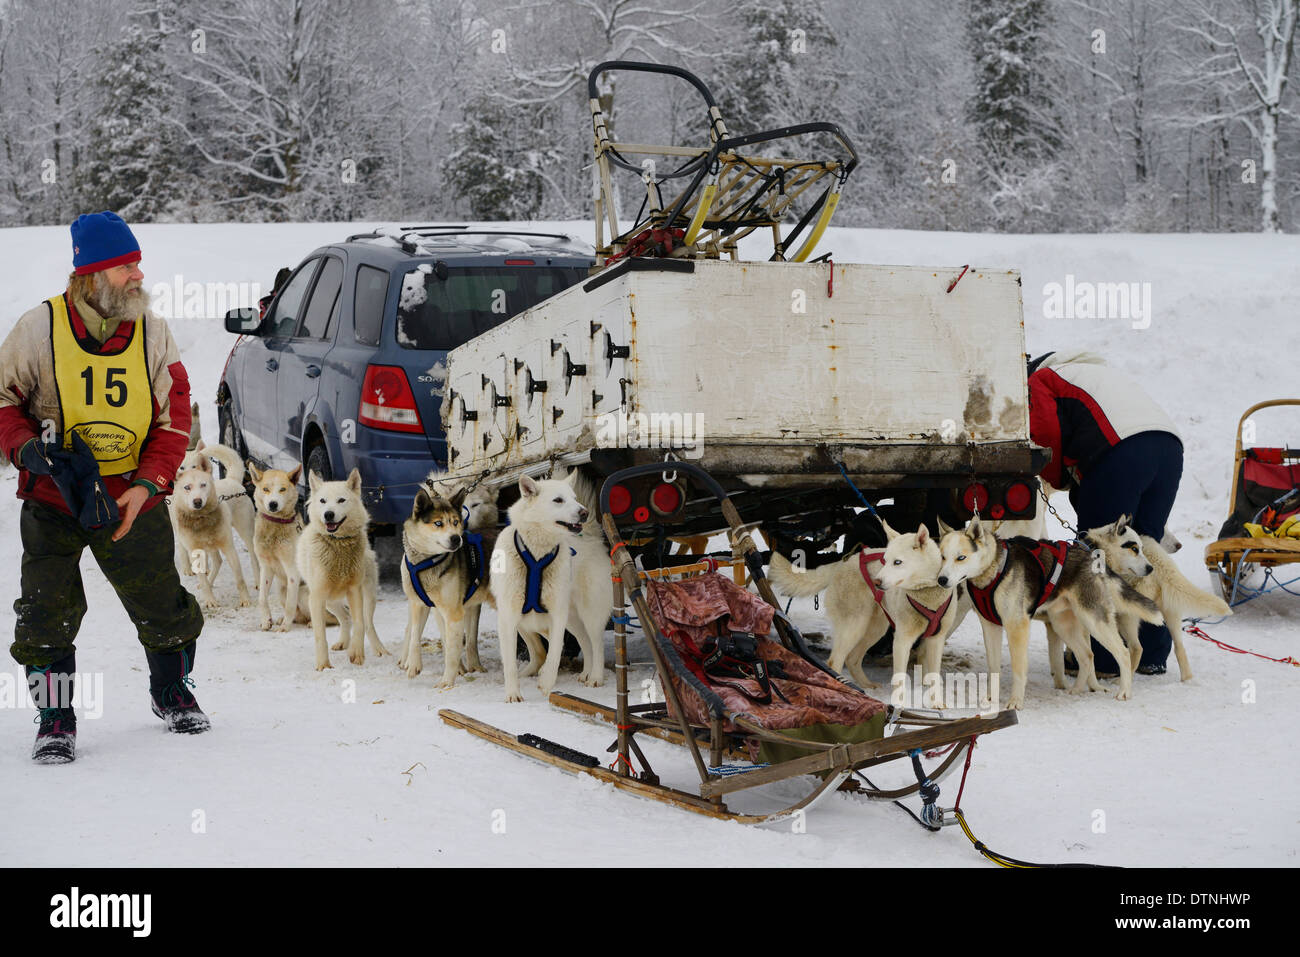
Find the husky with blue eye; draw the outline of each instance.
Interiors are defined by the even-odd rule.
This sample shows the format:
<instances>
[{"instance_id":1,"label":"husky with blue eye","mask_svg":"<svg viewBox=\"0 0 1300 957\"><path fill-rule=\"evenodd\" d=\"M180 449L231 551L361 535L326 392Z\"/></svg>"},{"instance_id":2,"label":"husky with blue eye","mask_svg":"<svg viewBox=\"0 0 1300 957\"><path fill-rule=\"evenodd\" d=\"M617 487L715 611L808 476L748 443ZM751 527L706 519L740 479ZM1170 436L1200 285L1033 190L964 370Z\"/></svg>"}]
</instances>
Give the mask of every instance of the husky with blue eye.
<instances>
[{"instance_id":1,"label":"husky with blue eye","mask_svg":"<svg viewBox=\"0 0 1300 957\"><path fill-rule=\"evenodd\" d=\"M476 516L466 504L468 494L462 486L448 497L435 490L436 485L427 482L416 494L411 514L403 526L403 554L400 575L409 610L403 653L397 664L413 678L422 670L421 639L430 614L435 615L443 645L444 669L438 688L451 688L462 669L461 650L466 652L465 672L482 671L477 649L478 619L483 602L493 602L489 586L489 558L495 538L495 501L491 505L491 526L480 531L470 528Z\"/></svg>"}]
</instances>

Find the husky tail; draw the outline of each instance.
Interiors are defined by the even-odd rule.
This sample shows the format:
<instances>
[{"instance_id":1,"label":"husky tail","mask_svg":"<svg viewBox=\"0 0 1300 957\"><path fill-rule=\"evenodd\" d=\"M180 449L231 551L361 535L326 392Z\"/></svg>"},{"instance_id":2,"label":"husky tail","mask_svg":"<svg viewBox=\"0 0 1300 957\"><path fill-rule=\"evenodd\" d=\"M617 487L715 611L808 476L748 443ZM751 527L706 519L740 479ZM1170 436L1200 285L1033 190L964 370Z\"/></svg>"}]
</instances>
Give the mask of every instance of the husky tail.
<instances>
[{"instance_id":1,"label":"husky tail","mask_svg":"<svg viewBox=\"0 0 1300 957\"><path fill-rule=\"evenodd\" d=\"M220 463L225 468L225 476L242 483L245 475L245 467L244 463L236 451L221 444L214 444L210 445L200 442L201 451L210 458Z\"/></svg>"},{"instance_id":2,"label":"husky tail","mask_svg":"<svg viewBox=\"0 0 1300 957\"><path fill-rule=\"evenodd\" d=\"M1172 591L1175 605L1186 617L1202 617L1227 616L1233 613L1231 607L1220 598L1197 587L1185 577L1166 551L1153 539L1143 535L1142 540L1144 555L1154 568L1153 573L1162 590Z\"/></svg>"},{"instance_id":3,"label":"husky tail","mask_svg":"<svg viewBox=\"0 0 1300 957\"><path fill-rule=\"evenodd\" d=\"M792 597L809 597L819 594L828 588L839 570L840 562L823 565L813 569L796 569L787 558L773 550L768 570L768 578L776 590L782 594Z\"/></svg>"}]
</instances>

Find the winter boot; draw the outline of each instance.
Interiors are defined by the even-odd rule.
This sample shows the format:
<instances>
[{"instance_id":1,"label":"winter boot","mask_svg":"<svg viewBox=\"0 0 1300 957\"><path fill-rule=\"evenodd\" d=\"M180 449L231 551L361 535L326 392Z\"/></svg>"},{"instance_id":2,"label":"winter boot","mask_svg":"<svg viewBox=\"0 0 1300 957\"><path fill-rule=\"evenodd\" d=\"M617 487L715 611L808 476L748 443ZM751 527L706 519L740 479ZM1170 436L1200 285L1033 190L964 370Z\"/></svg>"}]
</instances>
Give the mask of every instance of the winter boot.
<instances>
[{"instance_id":1,"label":"winter boot","mask_svg":"<svg viewBox=\"0 0 1300 957\"><path fill-rule=\"evenodd\" d=\"M210 720L201 710L191 691L194 682L189 677L194 661L195 642L192 642L176 652L162 654L145 651L150 669L150 687L152 711L164 721L168 731L190 734L207 731L210 727Z\"/></svg>"},{"instance_id":2,"label":"winter boot","mask_svg":"<svg viewBox=\"0 0 1300 957\"><path fill-rule=\"evenodd\" d=\"M44 669L27 666L26 671L29 691L37 710L38 731L32 754L33 760L41 764L56 764L69 763L75 759L76 731L76 719L72 704L75 676L75 655L71 654Z\"/></svg>"}]
</instances>

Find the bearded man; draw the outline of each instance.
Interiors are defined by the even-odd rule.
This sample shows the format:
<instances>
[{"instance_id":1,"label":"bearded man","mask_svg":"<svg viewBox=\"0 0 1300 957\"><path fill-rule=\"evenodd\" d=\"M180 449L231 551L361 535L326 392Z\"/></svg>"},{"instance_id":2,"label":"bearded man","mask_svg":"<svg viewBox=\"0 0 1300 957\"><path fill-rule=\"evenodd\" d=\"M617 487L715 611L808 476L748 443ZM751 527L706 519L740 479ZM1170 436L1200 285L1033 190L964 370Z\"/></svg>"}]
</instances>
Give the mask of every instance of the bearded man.
<instances>
[{"instance_id":1,"label":"bearded man","mask_svg":"<svg viewBox=\"0 0 1300 957\"><path fill-rule=\"evenodd\" d=\"M204 622L196 600L181 584L173 559L173 530L162 504L186 450L191 414L188 377L167 324L147 310L139 245L125 221L110 211L80 216L71 226L74 270L65 290L21 316L0 347L0 449L20 471L21 596L15 601L16 622L11 656L25 667L39 726L33 758L40 763L65 763L75 758L75 639L87 607L78 562L88 546L134 625L148 660L152 709L172 732L196 733L210 725L190 691L195 642Z\"/></svg>"}]
</instances>

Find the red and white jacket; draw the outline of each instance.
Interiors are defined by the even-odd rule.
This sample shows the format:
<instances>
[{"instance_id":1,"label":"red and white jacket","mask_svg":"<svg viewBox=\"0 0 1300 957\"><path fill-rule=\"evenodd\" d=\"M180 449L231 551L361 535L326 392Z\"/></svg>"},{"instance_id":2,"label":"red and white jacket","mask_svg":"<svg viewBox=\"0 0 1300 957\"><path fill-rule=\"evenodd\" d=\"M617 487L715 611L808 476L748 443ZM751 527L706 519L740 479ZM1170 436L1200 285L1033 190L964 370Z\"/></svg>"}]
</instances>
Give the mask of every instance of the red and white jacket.
<instances>
[{"instance_id":1,"label":"red and white jacket","mask_svg":"<svg viewBox=\"0 0 1300 957\"><path fill-rule=\"evenodd\" d=\"M1101 455L1125 438L1147 431L1167 432L1182 440L1172 420L1131 377L1102 363L1094 354L1078 353L1053 353L1028 378L1031 438L1035 444L1052 450L1052 458L1040 476L1055 488L1066 489L1077 483Z\"/></svg>"},{"instance_id":2,"label":"red and white jacket","mask_svg":"<svg viewBox=\"0 0 1300 957\"><path fill-rule=\"evenodd\" d=\"M52 420L56 432L62 432L62 415L55 383L48 305L43 303L21 316L0 346L0 451L19 469L18 498L34 499L68 514L68 508L50 476L36 476L22 469L18 456L22 447L30 438L42 436L42 420ZM140 454L139 465L133 472L103 477L106 490L116 498L134 483L146 487L151 494L142 511L157 505L170 490L187 447L191 418L189 378L165 320L146 314L146 355L152 392L153 417ZM73 331L85 347L93 342L103 354L122 348L130 336L132 322L121 322L116 331L101 345L87 335L85 323L71 297L66 297Z\"/></svg>"}]
</instances>

